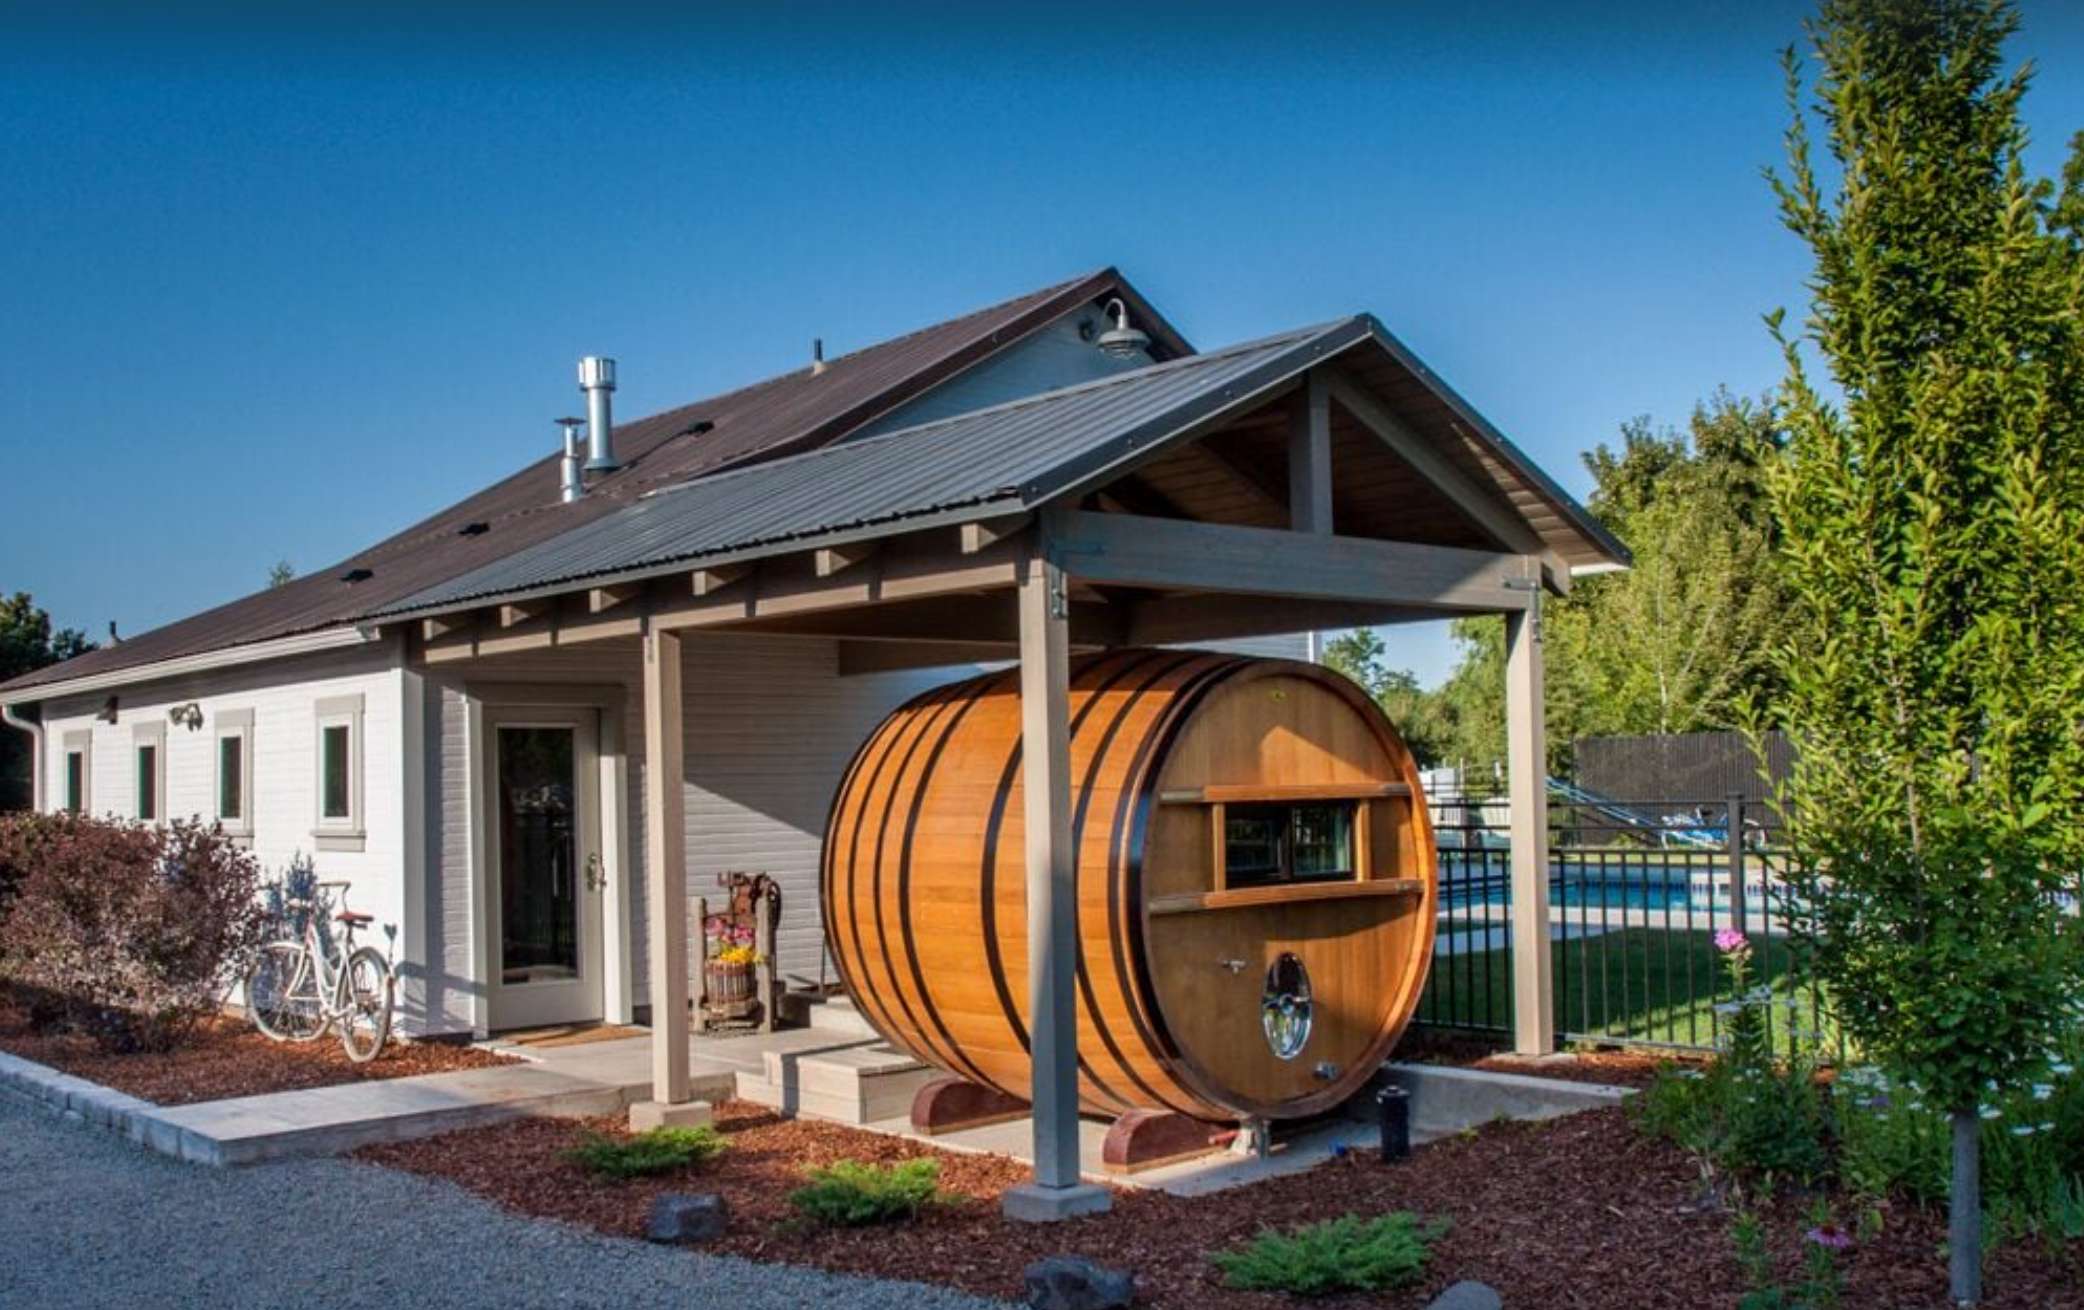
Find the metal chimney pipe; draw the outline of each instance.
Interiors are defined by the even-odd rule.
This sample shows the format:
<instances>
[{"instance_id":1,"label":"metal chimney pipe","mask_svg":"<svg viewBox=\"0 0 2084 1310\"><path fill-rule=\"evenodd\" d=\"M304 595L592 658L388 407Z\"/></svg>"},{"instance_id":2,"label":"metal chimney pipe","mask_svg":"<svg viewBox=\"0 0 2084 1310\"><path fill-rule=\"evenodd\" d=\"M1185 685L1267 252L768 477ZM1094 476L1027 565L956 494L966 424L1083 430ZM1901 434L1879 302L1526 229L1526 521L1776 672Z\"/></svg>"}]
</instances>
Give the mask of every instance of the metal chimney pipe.
<instances>
[{"instance_id":1,"label":"metal chimney pipe","mask_svg":"<svg viewBox=\"0 0 2084 1310\"><path fill-rule=\"evenodd\" d=\"M587 421L573 416L555 420L563 430L563 441L560 469L561 500L566 504L584 497L585 490L581 464L579 430Z\"/></svg>"},{"instance_id":2,"label":"metal chimney pipe","mask_svg":"<svg viewBox=\"0 0 2084 1310\"><path fill-rule=\"evenodd\" d=\"M612 472L622 466L613 456L611 394L616 389L615 360L603 357L587 356L580 359L578 365L579 386L587 399L589 438L585 472L593 474Z\"/></svg>"}]
</instances>

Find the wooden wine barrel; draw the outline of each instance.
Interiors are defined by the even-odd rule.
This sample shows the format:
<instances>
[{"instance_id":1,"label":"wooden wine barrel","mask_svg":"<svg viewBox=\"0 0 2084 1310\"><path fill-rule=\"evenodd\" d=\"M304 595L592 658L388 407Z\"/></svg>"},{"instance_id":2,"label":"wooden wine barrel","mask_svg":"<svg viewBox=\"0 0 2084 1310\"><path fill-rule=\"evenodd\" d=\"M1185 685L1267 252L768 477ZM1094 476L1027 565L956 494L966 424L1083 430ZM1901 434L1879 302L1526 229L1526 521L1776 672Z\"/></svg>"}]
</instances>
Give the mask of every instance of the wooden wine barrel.
<instances>
[{"instance_id":1,"label":"wooden wine barrel","mask_svg":"<svg viewBox=\"0 0 2084 1310\"><path fill-rule=\"evenodd\" d=\"M1430 962L1436 904L1435 848L1413 758L1375 703L1345 678L1311 664L1192 651L1120 650L1074 659L1071 676L1071 772L1080 938L1077 978L1081 1100L1088 1113L1167 1109L1207 1120L1308 1116L1348 1099L1382 1061L1411 1015ZM1030 1092L1023 810L1017 669L931 690L893 713L861 748L842 781L825 836L821 889L827 942L854 1003L889 1042L953 1074L1022 1098Z\"/></svg>"}]
</instances>

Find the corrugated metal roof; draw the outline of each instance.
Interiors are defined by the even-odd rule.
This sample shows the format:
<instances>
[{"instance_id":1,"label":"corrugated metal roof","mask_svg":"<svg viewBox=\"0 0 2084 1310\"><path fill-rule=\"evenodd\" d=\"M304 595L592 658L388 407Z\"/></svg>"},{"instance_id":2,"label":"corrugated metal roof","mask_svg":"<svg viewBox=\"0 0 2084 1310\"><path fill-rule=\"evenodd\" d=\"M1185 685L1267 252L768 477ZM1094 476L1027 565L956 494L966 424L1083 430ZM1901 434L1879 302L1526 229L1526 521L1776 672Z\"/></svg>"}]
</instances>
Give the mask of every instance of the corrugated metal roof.
<instances>
[{"instance_id":1,"label":"corrugated metal roof","mask_svg":"<svg viewBox=\"0 0 2084 1310\"><path fill-rule=\"evenodd\" d=\"M1347 319L1026 398L919 426L710 476L648 495L616 513L417 594L384 611L387 616L453 606L487 597L532 592L601 577L639 573L709 556L787 545L848 530L887 524L897 531L909 521L971 508L978 517L1041 504L1070 484L1196 423L1205 411L1233 405L1367 336L1366 319Z\"/></svg>"},{"instance_id":2,"label":"corrugated metal roof","mask_svg":"<svg viewBox=\"0 0 2084 1310\"><path fill-rule=\"evenodd\" d=\"M1188 354L1192 348L1110 267L834 359L822 375L803 369L656 415L618 423L615 449L626 464L572 504L559 503L555 453L549 453L520 471L353 557L260 592L0 684L9 693L364 620L418 593L606 516L660 486L835 441L1102 295L1122 295L1163 352ZM367 569L370 576L352 583L341 580L352 569ZM546 426L542 449L555 446Z\"/></svg>"}]
</instances>

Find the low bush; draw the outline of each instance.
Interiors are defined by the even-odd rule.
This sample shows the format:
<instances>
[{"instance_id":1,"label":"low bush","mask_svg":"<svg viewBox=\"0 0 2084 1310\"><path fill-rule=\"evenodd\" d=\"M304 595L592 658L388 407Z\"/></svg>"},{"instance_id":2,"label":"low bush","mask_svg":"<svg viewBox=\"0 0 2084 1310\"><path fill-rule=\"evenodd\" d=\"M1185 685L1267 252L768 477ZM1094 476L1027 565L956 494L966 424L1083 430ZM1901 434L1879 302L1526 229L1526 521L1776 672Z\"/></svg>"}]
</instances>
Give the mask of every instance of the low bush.
<instances>
[{"instance_id":1,"label":"low bush","mask_svg":"<svg viewBox=\"0 0 2084 1310\"><path fill-rule=\"evenodd\" d=\"M1352 1215L1282 1231L1264 1230L1249 1243L1210 1256L1228 1287L1240 1290L1277 1291L1305 1297L1405 1287L1423 1275L1432 1245L1451 1228L1446 1221L1427 1222L1411 1212L1397 1212L1369 1220Z\"/></svg>"},{"instance_id":2,"label":"low bush","mask_svg":"<svg viewBox=\"0 0 2084 1310\"><path fill-rule=\"evenodd\" d=\"M0 972L31 998L30 1019L41 1028L83 1031L110 1052L166 1050L217 1007L228 982L241 974L265 933L258 865L215 826L186 820L158 827L75 816L45 816L27 842L28 866L0 925L7 949Z\"/></svg>"},{"instance_id":3,"label":"low bush","mask_svg":"<svg viewBox=\"0 0 2084 1310\"><path fill-rule=\"evenodd\" d=\"M788 1200L804 1219L827 1226L854 1227L909 1220L934 1207L953 1204L962 1198L939 1188L939 1162L929 1159L915 1159L884 1167L847 1159L807 1171L808 1184L791 1193Z\"/></svg>"},{"instance_id":4,"label":"low bush","mask_svg":"<svg viewBox=\"0 0 2084 1310\"><path fill-rule=\"evenodd\" d=\"M20 887L36 863L38 849L53 831L63 831L71 816L24 813L0 815L0 922L4 922L8 909ZM0 955L5 953L7 944L4 936L0 936Z\"/></svg>"},{"instance_id":5,"label":"low bush","mask_svg":"<svg viewBox=\"0 0 2084 1310\"><path fill-rule=\"evenodd\" d=\"M1741 933L1716 934L1733 999L1717 1007L1726 1019L1719 1051L1704 1069L1664 1069L1631 1107L1639 1123L1652 1134L1667 1137L1740 1182L1770 1191L1782 1183L1812 1184L1828 1171L1828 1115L1811 1046L1795 1039L1788 1059L1777 1059L1768 1029L1768 1010L1775 1002L1769 988L1750 985L1751 948Z\"/></svg>"},{"instance_id":6,"label":"low bush","mask_svg":"<svg viewBox=\"0 0 2084 1310\"><path fill-rule=\"evenodd\" d=\"M2084 1237L2084 1072L2084 1033L2072 1034L2067 1049L2052 1053L2041 1078L2009 1093L1989 1089L1983 1106L1982 1195L1993 1235L2002 1238L2038 1234L2061 1238ZM1896 1194L1933 1207L1944 1203L1948 1195L1951 1163L1951 1129L1948 1117L1911 1083L1873 1068L1854 1068L1839 1076L1833 1108L1841 1179L1852 1191L1875 1200Z\"/></svg>"},{"instance_id":7,"label":"low bush","mask_svg":"<svg viewBox=\"0 0 2084 1310\"><path fill-rule=\"evenodd\" d=\"M704 1162L727 1150L727 1143L713 1126L660 1126L626 1138L591 1132L584 1134L578 1144L565 1153L565 1158L586 1168L602 1178L619 1181L658 1174Z\"/></svg>"}]
</instances>

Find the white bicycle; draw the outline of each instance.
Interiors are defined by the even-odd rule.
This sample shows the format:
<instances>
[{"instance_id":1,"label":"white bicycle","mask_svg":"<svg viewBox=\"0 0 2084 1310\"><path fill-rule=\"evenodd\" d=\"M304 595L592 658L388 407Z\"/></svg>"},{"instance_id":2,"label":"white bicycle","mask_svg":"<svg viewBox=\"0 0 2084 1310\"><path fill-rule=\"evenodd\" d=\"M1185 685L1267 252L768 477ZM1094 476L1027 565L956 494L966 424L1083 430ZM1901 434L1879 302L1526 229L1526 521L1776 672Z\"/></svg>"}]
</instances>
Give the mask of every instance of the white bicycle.
<instances>
[{"instance_id":1,"label":"white bicycle","mask_svg":"<svg viewBox=\"0 0 2084 1310\"><path fill-rule=\"evenodd\" d=\"M374 916L347 910L345 900L347 882L318 882L313 898L286 898L283 907L303 920L302 938L279 939L263 947L246 980L247 1006L256 1028L276 1041L311 1042L336 1027L349 1060L363 1064L377 1057L389 1035L394 1001L394 978L388 958L372 947L354 945L355 930L372 922ZM339 889L339 909L332 919L341 929L335 934L322 931L327 889Z\"/></svg>"}]
</instances>

